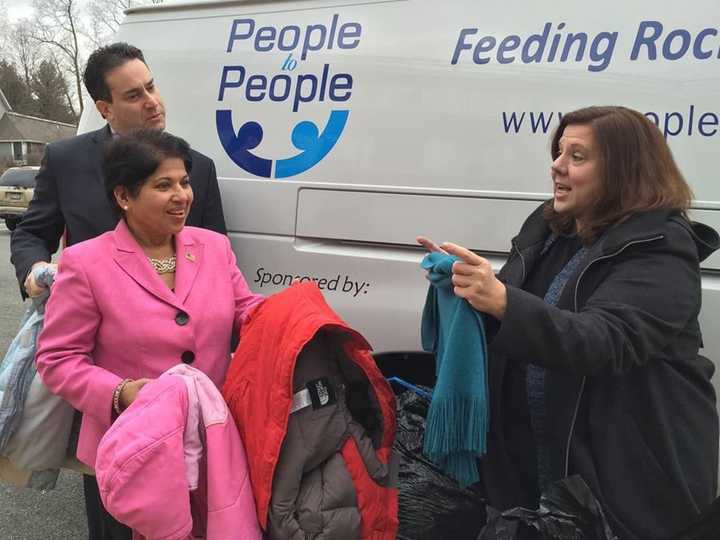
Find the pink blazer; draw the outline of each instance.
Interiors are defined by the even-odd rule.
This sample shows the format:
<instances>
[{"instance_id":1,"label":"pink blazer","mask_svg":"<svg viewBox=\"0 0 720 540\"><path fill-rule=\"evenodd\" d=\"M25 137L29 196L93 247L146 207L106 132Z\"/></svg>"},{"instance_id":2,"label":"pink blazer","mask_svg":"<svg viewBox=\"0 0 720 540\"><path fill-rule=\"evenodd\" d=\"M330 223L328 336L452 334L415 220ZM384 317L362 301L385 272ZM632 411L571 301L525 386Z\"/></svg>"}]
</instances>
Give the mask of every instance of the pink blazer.
<instances>
[{"instance_id":1,"label":"pink blazer","mask_svg":"<svg viewBox=\"0 0 720 540\"><path fill-rule=\"evenodd\" d=\"M245 452L238 431L221 394L209 379L198 370L183 365L176 366L142 389L137 399L115 422L100 442L96 463L97 480L104 506L117 520L133 528L135 540L184 540L197 537L207 540L260 540L262 536L258 522ZM196 489L189 491L189 484L198 485Z\"/></svg>"},{"instance_id":2,"label":"pink blazer","mask_svg":"<svg viewBox=\"0 0 720 540\"><path fill-rule=\"evenodd\" d=\"M201 370L218 386L222 384L229 361L232 328L239 326L252 307L262 301L262 297L251 293L239 269L227 238L215 232L187 226L175 238L177 262L174 293L163 283L121 219L115 230L65 249L61 257L58 272L46 310L44 327L39 339L36 361L39 373L50 390L59 395L83 413L77 453L78 460L94 468L98 443L112 423L112 391L125 378L155 378L172 366L182 362Z\"/></svg>"}]
</instances>

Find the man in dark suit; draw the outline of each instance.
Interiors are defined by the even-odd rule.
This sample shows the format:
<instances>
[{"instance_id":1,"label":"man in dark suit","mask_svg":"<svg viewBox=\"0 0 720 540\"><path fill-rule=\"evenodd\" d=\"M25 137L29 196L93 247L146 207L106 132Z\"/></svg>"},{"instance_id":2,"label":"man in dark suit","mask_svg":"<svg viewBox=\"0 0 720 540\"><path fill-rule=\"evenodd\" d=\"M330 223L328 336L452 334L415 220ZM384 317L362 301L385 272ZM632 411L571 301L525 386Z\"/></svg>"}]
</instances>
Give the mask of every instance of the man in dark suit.
<instances>
[{"instance_id":1,"label":"man in dark suit","mask_svg":"<svg viewBox=\"0 0 720 540\"><path fill-rule=\"evenodd\" d=\"M50 264L51 256L58 249L61 238L65 232L68 246L92 238L115 228L118 219L105 194L103 167L104 146L114 135L122 135L140 128L165 129L165 109L160 95L140 50L125 43L116 43L96 50L89 58L84 74L85 85L97 108L108 124L101 129L51 144L46 149L36 180L34 198L11 237L11 256L23 294L32 297L42 294L42 287L35 282L31 270L36 267ZM190 177L194 198L186 224L214 230L224 234L226 230L214 164L208 157L193 151ZM130 540L130 530L113 519L103 507L94 476L84 474L84 490L90 540Z\"/></svg>"},{"instance_id":2,"label":"man in dark suit","mask_svg":"<svg viewBox=\"0 0 720 540\"><path fill-rule=\"evenodd\" d=\"M126 43L116 43L94 51L88 60L84 75L85 86L107 124L102 129L51 144L47 147L37 176L34 197L28 209L12 235L11 256L22 291L33 298L43 292L30 273L35 266L48 264L66 229L68 246L114 229L118 219L105 194L103 168L104 143L116 135L122 135L140 128L165 129L165 107L141 51ZM192 151L191 185L194 193L194 200L186 224L211 229L225 234L226 230L214 164L207 156Z\"/></svg>"}]
</instances>

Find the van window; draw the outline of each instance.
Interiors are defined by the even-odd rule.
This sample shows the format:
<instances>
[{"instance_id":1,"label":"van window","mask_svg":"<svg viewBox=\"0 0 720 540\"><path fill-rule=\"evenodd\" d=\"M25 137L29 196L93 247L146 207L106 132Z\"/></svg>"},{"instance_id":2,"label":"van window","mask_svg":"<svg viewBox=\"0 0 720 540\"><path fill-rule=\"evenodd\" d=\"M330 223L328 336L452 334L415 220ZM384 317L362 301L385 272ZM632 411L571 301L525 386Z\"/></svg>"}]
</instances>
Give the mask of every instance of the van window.
<instances>
[{"instance_id":1,"label":"van window","mask_svg":"<svg viewBox=\"0 0 720 540\"><path fill-rule=\"evenodd\" d=\"M38 171L35 169L16 169L10 168L0 178L0 186L7 186L29 188L35 188L35 178Z\"/></svg>"}]
</instances>

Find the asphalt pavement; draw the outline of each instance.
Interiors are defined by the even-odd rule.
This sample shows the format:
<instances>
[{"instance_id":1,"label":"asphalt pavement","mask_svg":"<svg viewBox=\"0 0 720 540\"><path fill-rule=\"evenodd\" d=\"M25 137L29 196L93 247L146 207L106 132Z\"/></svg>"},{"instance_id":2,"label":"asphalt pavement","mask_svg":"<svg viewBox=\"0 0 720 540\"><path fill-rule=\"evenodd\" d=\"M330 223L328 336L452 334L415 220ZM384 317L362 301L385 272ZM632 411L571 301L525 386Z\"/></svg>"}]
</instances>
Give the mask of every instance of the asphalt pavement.
<instances>
[{"instance_id":1,"label":"asphalt pavement","mask_svg":"<svg viewBox=\"0 0 720 540\"><path fill-rule=\"evenodd\" d=\"M62 471L58 480L56 489L43 492L0 485L0 540L81 540L87 538L81 474L71 471ZM13 268L10 262L10 233L2 223L0 225L0 358L4 357L10 343L17 332L20 319L27 306L21 300Z\"/></svg>"}]
</instances>

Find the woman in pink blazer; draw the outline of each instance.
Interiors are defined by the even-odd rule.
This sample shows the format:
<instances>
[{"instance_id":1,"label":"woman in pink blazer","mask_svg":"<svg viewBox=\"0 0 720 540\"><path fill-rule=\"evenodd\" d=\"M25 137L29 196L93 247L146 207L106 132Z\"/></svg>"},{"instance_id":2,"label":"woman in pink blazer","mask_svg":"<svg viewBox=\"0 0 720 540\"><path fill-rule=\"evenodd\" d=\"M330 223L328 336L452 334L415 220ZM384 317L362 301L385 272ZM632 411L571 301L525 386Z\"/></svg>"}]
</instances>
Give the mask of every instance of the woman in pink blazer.
<instances>
[{"instance_id":1,"label":"woman in pink blazer","mask_svg":"<svg viewBox=\"0 0 720 540\"><path fill-rule=\"evenodd\" d=\"M63 250L58 273L48 304L36 359L38 370L47 386L83 413L77 451L78 460L94 468L98 443L117 415L133 402L143 385L178 363L189 364L205 373L218 387L222 384L230 358L231 334L262 297L251 293L238 267L227 237L211 231L184 226L194 196L188 174L192 166L189 145L181 139L160 131L146 130L114 140L106 154L106 192L122 216L115 230ZM112 538L130 538L130 532L105 515Z\"/></svg>"}]
</instances>

